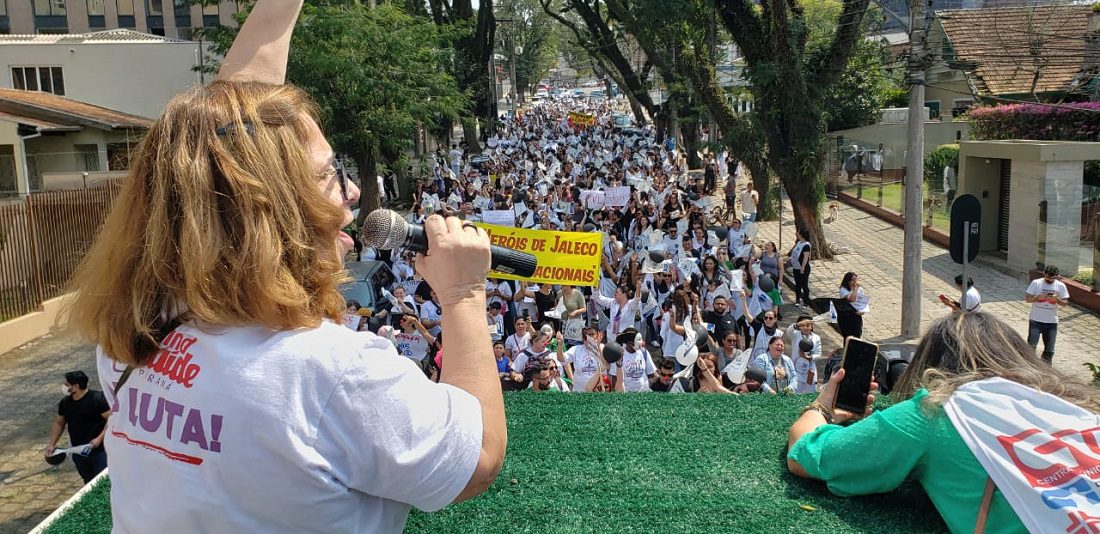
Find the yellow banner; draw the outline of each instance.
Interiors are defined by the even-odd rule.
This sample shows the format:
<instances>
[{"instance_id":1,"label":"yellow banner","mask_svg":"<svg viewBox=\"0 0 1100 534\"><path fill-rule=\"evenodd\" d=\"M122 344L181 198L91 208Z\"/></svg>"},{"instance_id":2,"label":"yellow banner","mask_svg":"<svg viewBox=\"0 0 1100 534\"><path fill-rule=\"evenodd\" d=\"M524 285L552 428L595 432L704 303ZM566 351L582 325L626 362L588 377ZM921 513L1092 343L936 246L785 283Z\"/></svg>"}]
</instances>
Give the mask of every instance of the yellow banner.
<instances>
[{"instance_id":1,"label":"yellow banner","mask_svg":"<svg viewBox=\"0 0 1100 534\"><path fill-rule=\"evenodd\" d=\"M573 112L568 115L569 119L574 125L591 126L595 124L596 120L594 115L578 113Z\"/></svg>"},{"instance_id":2,"label":"yellow banner","mask_svg":"<svg viewBox=\"0 0 1100 534\"><path fill-rule=\"evenodd\" d=\"M598 232L568 232L514 228L481 223L475 223L489 234L492 244L534 254L539 264L533 277L525 278L492 271L490 276L504 279L523 280L541 283L582 286L593 286L598 285L603 245L603 234Z\"/></svg>"}]
</instances>

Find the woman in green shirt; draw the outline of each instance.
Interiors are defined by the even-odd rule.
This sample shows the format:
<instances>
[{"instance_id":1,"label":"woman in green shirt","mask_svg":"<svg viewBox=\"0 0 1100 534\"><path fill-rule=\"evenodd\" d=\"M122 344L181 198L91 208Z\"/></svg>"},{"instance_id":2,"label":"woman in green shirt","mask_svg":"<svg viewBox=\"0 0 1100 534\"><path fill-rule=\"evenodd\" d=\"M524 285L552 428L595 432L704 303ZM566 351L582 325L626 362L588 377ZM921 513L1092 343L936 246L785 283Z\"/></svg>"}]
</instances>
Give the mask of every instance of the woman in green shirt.
<instances>
[{"instance_id":1,"label":"woman in green shirt","mask_svg":"<svg viewBox=\"0 0 1100 534\"><path fill-rule=\"evenodd\" d=\"M960 436L943 410L943 404L961 384L993 377L1001 377L1059 397L1093 412L1100 411L1100 391L1057 371L1034 356L1034 352L1012 328L989 314L956 312L933 323L920 342L913 359L894 390L898 402L884 410L860 416L832 408L842 372L835 373L816 399L790 428L787 466L794 475L825 481L831 492L845 497L892 491L910 475L920 482L952 532L974 532L988 475ZM998 489L994 494L985 525L987 532L1027 532L1022 523ZM840 425L859 420L848 426Z\"/></svg>"}]
</instances>

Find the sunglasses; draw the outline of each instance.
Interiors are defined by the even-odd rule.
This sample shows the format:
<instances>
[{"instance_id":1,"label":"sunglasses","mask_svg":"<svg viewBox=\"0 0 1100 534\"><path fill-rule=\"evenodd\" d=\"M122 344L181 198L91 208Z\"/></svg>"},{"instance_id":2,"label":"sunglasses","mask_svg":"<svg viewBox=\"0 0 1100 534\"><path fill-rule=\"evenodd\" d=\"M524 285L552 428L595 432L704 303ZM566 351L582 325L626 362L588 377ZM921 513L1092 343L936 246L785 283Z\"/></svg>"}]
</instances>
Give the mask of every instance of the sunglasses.
<instances>
[{"instance_id":1,"label":"sunglasses","mask_svg":"<svg viewBox=\"0 0 1100 534\"><path fill-rule=\"evenodd\" d=\"M660 373L661 378L662 377L666 377L670 378L674 376L674 373Z\"/></svg>"}]
</instances>

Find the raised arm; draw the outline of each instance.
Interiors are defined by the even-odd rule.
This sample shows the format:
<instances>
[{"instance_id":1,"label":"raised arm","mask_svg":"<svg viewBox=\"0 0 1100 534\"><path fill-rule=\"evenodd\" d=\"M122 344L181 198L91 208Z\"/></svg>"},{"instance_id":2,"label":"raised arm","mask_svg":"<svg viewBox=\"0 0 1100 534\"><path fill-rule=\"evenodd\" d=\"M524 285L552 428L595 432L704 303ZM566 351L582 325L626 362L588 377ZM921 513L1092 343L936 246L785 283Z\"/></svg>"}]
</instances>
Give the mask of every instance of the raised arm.
<instances>
[{"instance_id":1,"label":"raised arm","mask_svg":"<svg viewBox=\"0 0 1100 534\"><path fill-rule=\"evenodd\" d=\"M285 83L287 61L292 32L303 4L303 0L258 0L227 53L217 76L217 80L244 81L256 81L278 84Z\"/></svg>"}]
</instances>

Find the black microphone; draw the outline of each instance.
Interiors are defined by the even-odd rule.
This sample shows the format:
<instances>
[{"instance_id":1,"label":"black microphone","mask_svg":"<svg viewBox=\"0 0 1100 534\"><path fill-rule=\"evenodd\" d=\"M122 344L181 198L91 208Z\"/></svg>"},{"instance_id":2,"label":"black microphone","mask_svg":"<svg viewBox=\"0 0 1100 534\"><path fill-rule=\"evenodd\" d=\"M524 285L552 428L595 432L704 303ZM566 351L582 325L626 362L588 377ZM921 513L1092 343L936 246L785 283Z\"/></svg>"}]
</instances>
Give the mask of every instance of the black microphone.
<instances>
[{"instance_id":1,"label":"black microphone","mask_svg":"<svg viewBox=\"0 0 1100 534\"><path fill-rule=\"evenodd\" d=\"M386 209L376 209L367 216L362 227L363 240L366 245L381 250L393 250L403 247L413 252L428 253L428 240L422 225L409 223L396 212ZM491 268L496 271L521 277L532 277L537 267L537 258L531 254L491 244Z\"/></svg>"}]
</instances>

